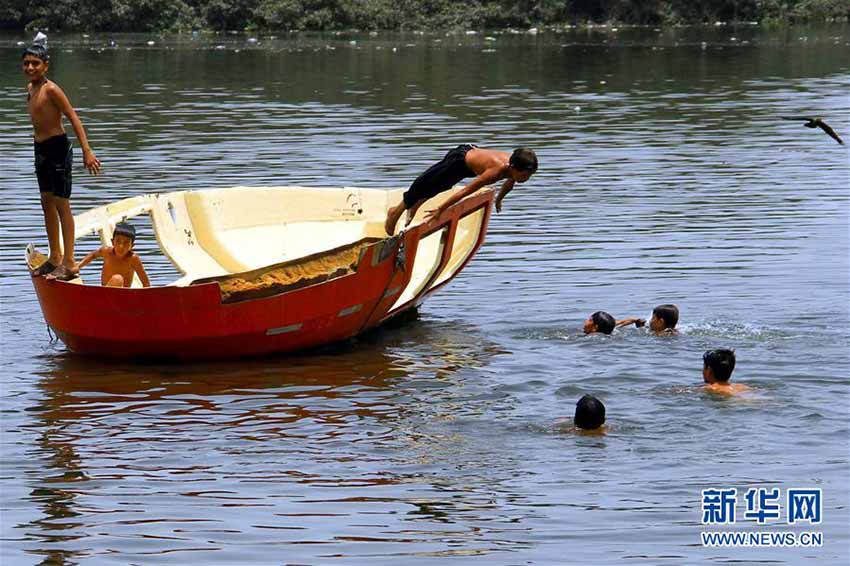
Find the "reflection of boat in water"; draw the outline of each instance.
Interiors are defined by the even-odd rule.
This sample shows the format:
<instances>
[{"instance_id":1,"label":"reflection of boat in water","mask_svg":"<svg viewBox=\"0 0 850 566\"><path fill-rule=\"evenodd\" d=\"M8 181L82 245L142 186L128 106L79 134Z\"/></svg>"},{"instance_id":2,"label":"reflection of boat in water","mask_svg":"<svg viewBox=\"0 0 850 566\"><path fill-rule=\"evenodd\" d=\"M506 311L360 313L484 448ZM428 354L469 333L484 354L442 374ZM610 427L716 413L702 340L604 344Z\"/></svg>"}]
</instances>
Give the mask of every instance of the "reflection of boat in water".
<instances>
[{"instance_id":1,"label":"reflection of boat in water","mask_svg":"<svg viewBox=\"0 0 850 566\"><path fill-rule=\"evenodd\" d=\"M434 421L434 411L444 411L433 403L433 384L454 383L457 370L485 367L494 357L508 352L482 334L479 328L460 320L435 321L426 319L413 323L398 317L353 339L286 356L258 359L201 361L188 365L153 361L139 364L135 360L105 359L65 353L44 358L43 365L34 371L44 396L40 417L50 424L64 426L78 420L87 427L157 427L163 424L158 419L167 419L172 433L178 428L172 417L192 417L199 406L207 411L208 421L235 427L243 426L243 416L267 414L274 420L292 421L293 416L321 421L344 413L381 419L385 416L397 418L402 414L423 413L422 421ZM138 420L122 421L121 414L140 410L153 418L144 424ZM392 384L430 383L413 396L417 388L396 391ZM334 399L348 399L341 407L329 407L328 402ZM389 396L373 394L383 389L394 390ZM242 403L253 398L255 403Z\"/></svg>"},{"instance_id":2,"label":"reflection of boat in water","mask_svg":"<svg viewBox=\"0 0 850 566\"><path fill-rule=\"evenodd\" d=\"M116 222L149 214L159 247L183 276L166 286L124 289L83 284L80 278L69 283L32 278L46 322L72 351L114 357L166 357L186 359L222 358L291 351L353 337L419 305L425 298L456 276L484 241L493 193L485 188L450 207L439 217L424 221L424 209L438 204L452 193L443 193L421 210L408 229L388 239L382 228L389 204L399 199L401 191L350 188L334 189L236 187L229 189L175 192L134 197L88 211L76 217L77 237L98 232L103 242L109 242ZM41 255L30 245L26 255L30 268L36 267Z\"/></svg>"},{"instance_id":3,"label":"reflection of boat in water","mask_svg":"<svg viewBox=\"0 0 850 566\"><path fill-rule=\"evenodd\" d=\"M469 368L483 368L505 351L474 325L455 318L396 324L401 316L356 338L314 350L307 355L181 364L104 359L65 353L38 357L32 370L37 395L16 398L32 408L19 413L31 421L38 445L21 444L29 458L19 458L6 473L20 479L22 499L38 510L33 521L19 521L17 529L73 542L81 538L110 545L103 552L137 554L139 540L146 556L172 557L183 548L218 547L206 525L227 522L237 513L269 517L271 543L279 540L278 530L301 513L318 519L306 529L286 529L296 542L322 540L314 527L325 533L328 509L360 523L361 498L342 498L331 487L382 490L404 529L411 518L428 518L427 507L435 507L446 521L462 519L482 493L491 494L493 487L469 490L469 477L462 471L457 480L439 475L431 495L423 494L421 484L410 482L410 470L442 457L448 469L463 469L468 453L441 436L442 428L460 413L491 405L492 396L469 397ZM81 548L53 545L39 551L58 565L89 554L91 545ZM101 536L107 512L111 524L128 524L133 534L117 543ZM184 528L189 521L201 527L176 538L167 533ZM488 392L492 385L486 378L477 385ZM386 470L389 457L401 471ZM215 551L196 562L212 562Z\"/></svg>"}]
</instances>

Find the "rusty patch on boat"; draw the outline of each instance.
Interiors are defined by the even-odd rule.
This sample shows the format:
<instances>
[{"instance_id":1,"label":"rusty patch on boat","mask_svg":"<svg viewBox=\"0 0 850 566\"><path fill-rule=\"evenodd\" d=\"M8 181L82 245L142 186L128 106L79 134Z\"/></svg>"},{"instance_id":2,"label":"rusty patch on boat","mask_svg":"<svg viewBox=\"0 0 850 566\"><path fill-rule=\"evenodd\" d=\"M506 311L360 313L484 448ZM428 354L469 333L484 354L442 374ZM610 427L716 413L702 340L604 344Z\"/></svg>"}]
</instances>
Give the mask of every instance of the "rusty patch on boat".
<instances>
[{"instance_id":1,"label":"rusty patch on boat","mask_svg":"<svg viewBox=\"0 0 850 566\"><path fill-rule=\"evenodd\" d=\"M246 272L224 276L194 280L192 285L213 282L217 282L220 288L222 303L231 303L263 298L298 289L354 273L367 247L381 240L377 238L366 238L355 243L290 261Z\"/></svg>"}]
</instances>

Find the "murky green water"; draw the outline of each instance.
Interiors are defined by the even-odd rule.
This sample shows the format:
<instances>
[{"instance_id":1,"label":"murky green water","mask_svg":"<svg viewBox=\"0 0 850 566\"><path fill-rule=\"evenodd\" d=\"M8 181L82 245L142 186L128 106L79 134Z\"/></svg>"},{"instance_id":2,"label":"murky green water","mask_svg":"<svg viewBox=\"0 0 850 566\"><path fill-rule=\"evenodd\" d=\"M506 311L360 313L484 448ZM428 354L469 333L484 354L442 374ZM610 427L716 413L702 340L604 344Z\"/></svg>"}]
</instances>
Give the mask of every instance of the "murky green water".
<instances>
[{"instance_id":1,"label":"murky green water","mask_svg":"<svg viewBox=\"0 0 850 566\"><path fill-rule=\"evenodd\" d=\"M400 187L459 142L509 149L523 144L537 149L542 167L532 181L514 190L491 225L487 243L458 279L423 305L421 320L315 354L222 364L156 365L109 363L75 357L50 341L21 258L26 242L44 243L19 55L22 36L0 36L0 82L2 309L2 556L4 564L247 564L550 563L848 563L848 429L850 372L848 302L848 148L778 115L813 114L826 119L850 144L850 28L799 28L772 32L726 27L715 29L573 31L566 34L261 37L55 36L52 73L79 111L106 174L94 179L77 168L72 206L78 211L132 195L180 189L272 184ZM701 489L737 487L740 518L747 488L822 488L823 524L788 526L783 519L763 526L743 519L733 528L749 532L823 532L823 548L702 548ZM663 340L630 328L609 337L580 336L581 321L594 310L639 317L665 301L680 305L681 335ZM749 397L719 400L700 391L702 352L721 345L737 349L735 380L755 388ZM587 391L607 405L609 430L602 438L559 432L555 426ZM142 226L141 249L155 283L167 283L174 272L150 247L150 228Z\"/></svg>"}]
</instances>

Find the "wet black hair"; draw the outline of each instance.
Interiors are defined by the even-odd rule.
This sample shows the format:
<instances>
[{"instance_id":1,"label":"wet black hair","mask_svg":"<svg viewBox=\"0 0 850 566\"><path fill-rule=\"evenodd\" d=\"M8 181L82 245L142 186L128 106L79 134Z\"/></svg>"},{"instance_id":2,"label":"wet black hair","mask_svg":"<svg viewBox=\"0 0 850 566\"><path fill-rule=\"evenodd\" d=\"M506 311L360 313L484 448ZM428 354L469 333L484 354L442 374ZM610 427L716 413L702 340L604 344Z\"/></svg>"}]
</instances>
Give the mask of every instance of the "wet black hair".
<instances>
[{"instance_id":1,"label":"wet black hair","mask_svg":"<svg viewBox=\"0 0 850 566\"><path fill-rule=\"evenodd\" d=\"M509 160L509 165L515 169L522 171L529 171L534 174L538 168L538 160L534 151L526 148L517 148L514 151Z\"/></svg>"},{"instance_id":2,"label":"wet black hair","mask_svg":"<svg viewBox=\"0 0 850 566\"><path fill-rule=\"evenodd\" d=\"M126 222L117 223L113 232L113 238L117 235L122 235L130 238L134 243L136 236L136 231L134 227L130 224Z\"/></svg>"},{"instance_id":3,"label":"wet black hair","mask_svg":"<svg viewBox=\"0 0 850 566\"><path fill-rule=\"evenodd\" d=\"M616 326L616 322L613 316L606 312L602 311L597 311L591 315L591 319L596 326L598 332L606 334L611 334Z\"/></svg>"},{"instance_id":4,"label":"wet black hair","mask_svg":"<svg viewBox=\"0 0 850 566\"><path fill-rule=\"evenodd\" d=\"M654 308L652 314L665 322L665 329L670 329L675 328L679 318L679 311L677 306L672 304L663 304L665 305L660 305Z\"/></svg>"},{"instance_id":5,"label":"wet black hair","mask_svg":"<svg viewBox=\"0 0 850 566\"><path fill-rule=\"evenodd\" d=\"M591 395L586 394L576 403L576 407L574 419L574 423L576 427L587 430L598 429L605 421L605 406L600 400Z\"/></svg>"},{"instance_id":6,"label":"wet black hair","mask_svg":"<svg viewBox=\"0 0 850 566\"><path fill-rule=\"evenodd\" d=\"M36 57L46 62L50 59L49 53L47 48L45 44L39 43L34 43L23 50L22 54L22 59L29 55Z\"/></svg>"},{"instance_id":7,"label":"wet black hair","mask_svg":"<svg viewBox=\"0 0 850 566\"><path fill-rule=\"evenodd\" d=\"M736 360L734 351L729 349L716 349L705 352L703 358L704 366L711 369L715 379L722 382L728 381L734 369Z\"/></svg>"}]
</instances>

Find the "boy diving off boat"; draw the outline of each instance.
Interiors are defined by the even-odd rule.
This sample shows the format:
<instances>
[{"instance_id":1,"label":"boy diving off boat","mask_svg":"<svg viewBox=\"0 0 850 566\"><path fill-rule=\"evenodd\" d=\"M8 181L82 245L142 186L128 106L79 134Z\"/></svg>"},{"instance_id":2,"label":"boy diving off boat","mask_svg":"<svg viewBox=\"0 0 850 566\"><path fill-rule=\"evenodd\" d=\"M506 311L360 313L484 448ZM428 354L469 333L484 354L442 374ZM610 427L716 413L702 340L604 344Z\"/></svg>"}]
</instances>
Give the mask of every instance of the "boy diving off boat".
<instances>
[{"instance_id":1,"label":"boy diving off boat","mask_svg":"<svg viewBox=\"0 0 850 566\"><path fill-rule=\"evenodd\" d=\"M143 287L150 287L150 282L139 257L133 251L133 247L136 236L135 228L127 222L120 222L115 226L112 239L112 246L104 246L88 254L79 264L79 270L98 257L104 261L101 276L101 282L103 286L127 288L131 286L134 272L139 278Z\"/></svg>"},{"instance_id":2,"label":"boy diving off boat","mask_svg":"<svg viewBox=\"0 0 850 566\"><path fill-rule=\"evenodd\" d=\"M537 171L538 163L536 154L530 149L518 148L511 154L506 152L481 148L471 144L462 144L449 151L440 162L433 165L418 177L404 194L402 202L390 208L385 224L385 229L388 235L393 235L397 223L404 211L408 211L405 226L409 225L419 208L429 199L442 192L449 190L462 179L475 177L471 182L435 209L428 211L428 218L437 216L450 206L485 186L505 179L495 200L496 211L500 212L503 199L513 188L516 183L524 183Z\"/></svg>"},{"instance_id":3,"label":"boy diving off boat","mask_svg":"<svg viewBox=\"0 0 850 566\"><path fill-rule=\"evenodd\" d=\"M72 185L72 147L63 127L62 118L67 116L82 148L84 165L91 174L98 174L102 166L89 145L84 127L67 97L61 88L46 77L49 66L49 56L44 35L39 33L31 46L24 50L22 57L22 68L28 80L28 110L33 125L35 165L50 250L47 261L31 273L35 276L51 274L52 278L67 281L77 276L78 272L74 259L75 225L69 202ZM63 243L60 247L60 226Z\"/></svg>"}]
</instances>

